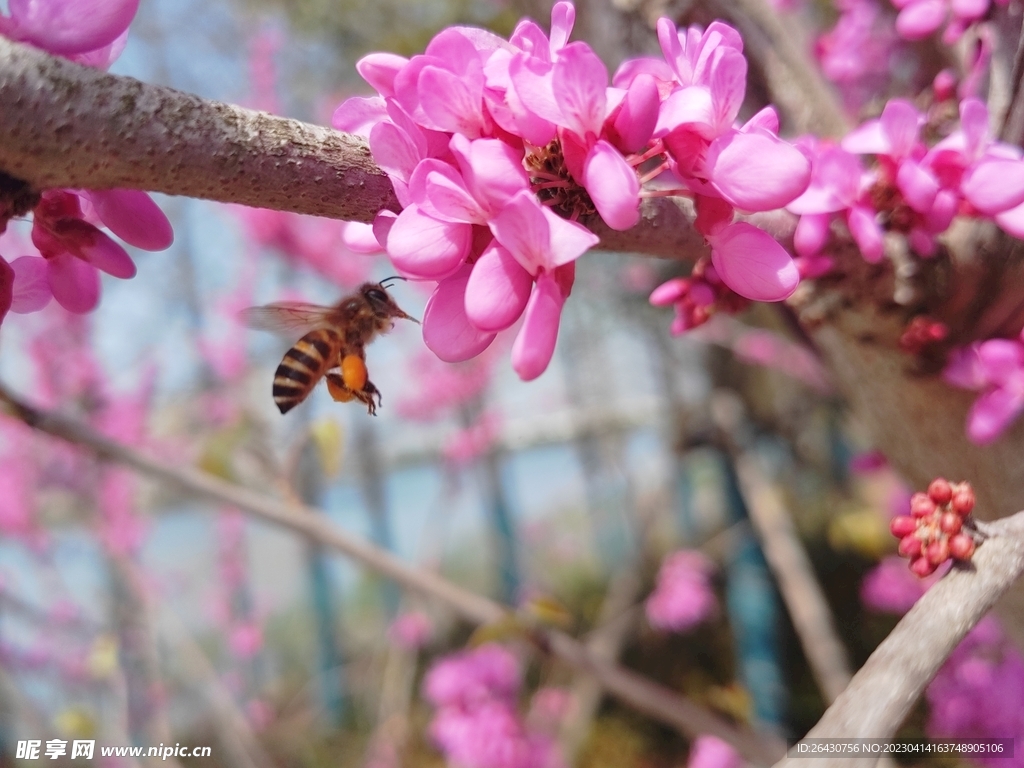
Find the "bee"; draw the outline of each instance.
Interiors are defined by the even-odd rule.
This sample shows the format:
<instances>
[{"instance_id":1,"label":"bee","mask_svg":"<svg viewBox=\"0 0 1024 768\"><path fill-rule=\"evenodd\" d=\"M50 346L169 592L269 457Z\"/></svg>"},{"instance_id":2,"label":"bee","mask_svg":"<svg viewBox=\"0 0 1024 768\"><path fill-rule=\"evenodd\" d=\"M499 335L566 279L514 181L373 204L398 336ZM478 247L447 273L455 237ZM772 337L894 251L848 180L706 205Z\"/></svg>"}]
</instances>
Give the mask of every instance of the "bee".
<instances>
[{"instance_id":1,"label":"bee","mask_svg":"<svg viewBox=\"0 0 1024 768\"><path fill-rule=\"evenodd\" d=\"M356 292L341 299L336 305L329 307L297 302L281 302L242 310L241 319L249 328L278 332L305 333L285 354L275 373L272 392L274 401L283 415L304 400L322 377L326 378L328 390L334 400L341 402L357 400L367 406L369 414L374 415L382 400L380 390L369 380L365 360L365 348L376 336L392 330L396 318L418 321L399 308L386 289L389 281L401 278L389 278L379 283L364 283Z\"/></svg>"}]
</instances>

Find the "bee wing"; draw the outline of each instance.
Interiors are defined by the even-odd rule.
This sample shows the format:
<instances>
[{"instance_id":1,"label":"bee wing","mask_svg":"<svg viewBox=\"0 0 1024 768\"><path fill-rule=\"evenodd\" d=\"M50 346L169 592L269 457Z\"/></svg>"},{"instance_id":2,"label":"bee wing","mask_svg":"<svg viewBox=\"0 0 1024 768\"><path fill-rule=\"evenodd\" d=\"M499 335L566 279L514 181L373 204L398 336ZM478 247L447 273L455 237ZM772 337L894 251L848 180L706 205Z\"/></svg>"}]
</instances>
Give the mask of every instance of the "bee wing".
<instances>
[{"instance_id":1,"label":"bee wing","mask_svg":"<svg viewBox=\"0 0 1024 768\"><path fill-rule=\"evenodd\" d=\"M334 309L318 305L296 302L280 302L264 306L247 308L240 312L239 317L246 326L253 329L284 333L302 333L327 325L331 325Z\"/></svg>"}]
</instances>

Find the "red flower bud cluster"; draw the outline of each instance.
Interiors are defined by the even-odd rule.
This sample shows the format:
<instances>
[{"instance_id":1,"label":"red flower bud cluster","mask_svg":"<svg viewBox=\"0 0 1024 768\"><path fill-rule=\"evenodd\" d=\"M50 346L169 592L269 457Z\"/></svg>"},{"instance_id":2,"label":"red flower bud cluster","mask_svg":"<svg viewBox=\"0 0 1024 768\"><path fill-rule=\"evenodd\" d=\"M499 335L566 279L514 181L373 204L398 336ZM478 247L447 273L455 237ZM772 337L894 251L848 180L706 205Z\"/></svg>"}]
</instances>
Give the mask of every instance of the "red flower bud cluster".
<instances>
[{"instance_id":1,"label":"red flower bud cluster","mask_svg":"<svg viewBox=\"0 0 1024 768\"><path fill-rule=\"evenodd\" d=\"M905 352L916 355L921 353L928 346L943 341L948 336L949 330L945 324L927 315L919 315L912 318L905 329L899 340L900 348Z\"/></svg>"},{"instance_id":2,"label":"red flower bud cluster","mask_svg":"<svg viewBox=\"0 0 1024 768\"><path fill-rule=\"evenodd\" d=\"M926 493L916 492L911 499L911 515L894 517L890 524L891 533L900 539L898 550L899 554L910 559L910 570L921 578L931 575L936 568L951 557L957 560L969 560L975 551L975 542L969 530L965 530L965 523L975 505L975 493L968 482L952 483L941 477L933 480Z\"/></svg>"}]
</instances>

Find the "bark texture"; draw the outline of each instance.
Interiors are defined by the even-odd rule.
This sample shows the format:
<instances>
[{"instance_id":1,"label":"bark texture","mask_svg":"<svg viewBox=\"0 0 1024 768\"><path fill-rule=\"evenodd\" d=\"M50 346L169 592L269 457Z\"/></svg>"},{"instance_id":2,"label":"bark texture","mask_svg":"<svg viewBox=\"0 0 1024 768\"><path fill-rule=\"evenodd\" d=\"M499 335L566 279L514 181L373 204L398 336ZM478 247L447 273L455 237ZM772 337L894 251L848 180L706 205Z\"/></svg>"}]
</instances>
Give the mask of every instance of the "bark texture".
<instances>
[{"instance_id":1,"label":"bark texture","mask_svg":"<svg viewBox=\"0 0 1024 768\"><path fill-rule=\"evenodd\" d=\"M131 188L349 220L370 221L378 210L398 207L390 181L373 161L364 140L326 128L218 102L77 65L0 36L0 171L38 191L50 188Z\"/></svg>"}]
</instances>

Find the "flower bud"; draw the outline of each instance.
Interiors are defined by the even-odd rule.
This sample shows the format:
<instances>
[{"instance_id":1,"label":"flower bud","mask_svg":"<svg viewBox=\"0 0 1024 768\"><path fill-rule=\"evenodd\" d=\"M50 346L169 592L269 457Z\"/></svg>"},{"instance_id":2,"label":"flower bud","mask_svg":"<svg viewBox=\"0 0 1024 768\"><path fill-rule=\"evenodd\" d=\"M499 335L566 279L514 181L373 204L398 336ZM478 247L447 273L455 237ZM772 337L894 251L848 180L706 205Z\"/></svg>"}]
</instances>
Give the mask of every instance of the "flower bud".
<instances>
[{"instance_id":1,"label":"flower bud","mask_svg":"<svg viewBox=\"0 0 1024 768\"><path fill-rule=\"evenodd\" d=\"M890 529L893 535L901 539L905 536L914 532L917 528L917 522L914 518L903 515L893 517L890 523Z\"/></svg>"},{"instance_id":2,"label":"flower bud","mask_svg":"<svg viewBox=\"0 0 1024 768\"><path fill-rule=\"evenodd\" d=\"M936 566L940 565L950 557L950 552L948 540L943 537L929 544L926 550L926 555L929 561Z\"/></svg>"},{"instance_id":3,"label":"flower bud","mask_svg":"<svg viewBox=\"0 0 1024 768\"><path fill-rule=\"evenodd\" d=\"M917 558L910 563L910 570L916 575L922 578L926 577L934 573L936 566L929 561L927 557L922 556Z\"/></svg>"},{"instance_id":4,"label":"flower bud","mask_svg":"<svg viewBox=\"0 0 1024 768\"><path fill-rule=\"evenodd\" d=\"M940 477L935 479L930 483L927 493L930 498L938 505L943 505L949 502L952 497L952 488L949 482L944 478Z\"/></svg>"},{"instance_id":5,"label":"flower bud","mask_svg":"<svg viewBox=\"0 0 1024 768\"><path fill-rule=\"evenodd\" d=\"M941 515L939 526L941 530L947 534L955 534L959 532L962 526L962 518L954 512L946 512Z\"/></svg>"},{"instance_id":6,"label":"flower bud","mask_svg":"<svg viewBox=\"0 0 1024 768\"><path fill-rule=\"evenodd\" d=\"M919 492L913 495L911 499L911 515L918 518L930 515L935 511L936 506L934 501L926 494Z\"/></svg>"},{"instance_id":7,"label":"flower bud","mask_svg":"<svg viewBox=\"0 0 1024 768\"><path fill-rule=\"evenodd\" d=\"M974 540L969 535L962 533L958 533L950 538L949 545L950 554L956 559L961 560L967 560L973 555L975 548Z\"/></svg>"},{"instance_id":8,"label":"flower bud","mask_svg":"<svg viewBox=\"0 0 1024 768\"><path fill-rule=\"evenodd\" d=\"M913 558L921 554L922 548L922 541L914 533L903 537L900 541L898 547L898 552L901 556Z\"/></svg>"},{"instance_id":9,"label":"flower bud","mask_svg":"<svg viewBox=\"0 0 1024 768\"><path fill-rule=\"evenodd\" d=\"M952 496L951 504L954 512L962 516L967 516L973 510L976 501L973 489L968 482L964 482L955 489Z\"/></svg>"}]
</instances>

